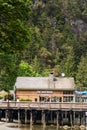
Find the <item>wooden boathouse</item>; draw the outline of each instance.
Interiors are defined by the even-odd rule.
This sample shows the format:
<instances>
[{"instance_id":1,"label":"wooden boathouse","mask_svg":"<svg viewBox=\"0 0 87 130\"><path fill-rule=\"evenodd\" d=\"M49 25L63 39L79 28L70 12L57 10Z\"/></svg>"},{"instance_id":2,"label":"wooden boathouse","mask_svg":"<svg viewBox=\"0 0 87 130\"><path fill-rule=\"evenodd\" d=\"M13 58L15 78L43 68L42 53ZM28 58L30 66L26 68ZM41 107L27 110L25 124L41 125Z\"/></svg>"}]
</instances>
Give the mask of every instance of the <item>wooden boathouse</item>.
<instances>
[{"instance_id":1,"label":"wooden boathouse","mask_svg":"<svg viewBox=\"0 0 87 130\"><path fill-rule=\"evenodd\" d=\"M5 118L7 122L11 122L15 120L18 120L18 124L23 123L27 124L28 122L31 126L34 124L43 124L43 126L46 126L48 124L55 124L57 127L61 125L67 124L72 126L73 125L85 125L86 123L87 103L85 102L75 102L75 94L74 96L75 86L74 80L73 78L61 77L54 77L52 73L49 77L18 77L15 84L15 90L14 88L15 94L14 96L15 100L16 101L6 101L0 102L0 120L4 120L2 119Z\"/></svg>"},{"instance_id":2,"label":"wooden boathouse","mask_svg":"<svg viewBox=\"0 0 87 130\"><path fill-rule=\"evenodd\" d=\"M49 77L18 77L15 84L15 98L21 100L25 99L26 100L41 102L73 102L74 100L74 95L75 87L74 78L70 77L54 77L53 73L52 75L51 73Z\"/></svg>"}]
</instances>

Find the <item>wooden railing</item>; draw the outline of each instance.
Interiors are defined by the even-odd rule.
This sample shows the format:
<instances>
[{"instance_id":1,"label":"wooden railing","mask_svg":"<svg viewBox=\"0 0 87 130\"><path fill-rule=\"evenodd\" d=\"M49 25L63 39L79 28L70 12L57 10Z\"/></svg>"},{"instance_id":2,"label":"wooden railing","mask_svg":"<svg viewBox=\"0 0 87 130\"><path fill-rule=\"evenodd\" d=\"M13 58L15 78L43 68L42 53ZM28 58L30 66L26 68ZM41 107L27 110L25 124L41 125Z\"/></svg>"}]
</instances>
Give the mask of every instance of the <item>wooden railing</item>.
<instances>
[{"instance_id":1,"label":"wooden railing","mask_svg":"<svg viewBox=\"0 0 87 130\"><path fill-rule=\"evenodd\" d=\"M58 102L30 102L22 101L18 102L10 101L3 101L5 102L0 102L0 108L21 108L34 109L32 108L37 109L73 109L80 110L78 109L83 110L87 110L87 103L83 102L75 102L77 103L66 102L62 103Z\"/></svg>"}]
</instances>

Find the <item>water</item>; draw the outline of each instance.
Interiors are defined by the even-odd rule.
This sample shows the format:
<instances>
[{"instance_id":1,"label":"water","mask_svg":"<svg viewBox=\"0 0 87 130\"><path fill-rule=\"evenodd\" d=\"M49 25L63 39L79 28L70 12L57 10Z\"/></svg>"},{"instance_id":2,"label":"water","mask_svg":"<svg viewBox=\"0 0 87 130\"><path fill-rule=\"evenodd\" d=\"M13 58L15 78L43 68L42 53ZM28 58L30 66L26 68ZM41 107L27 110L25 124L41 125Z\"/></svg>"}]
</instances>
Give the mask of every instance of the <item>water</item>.
<instances>
[{"instance_id":1,"label":"water","mask_svg":"<svg viewBox=\"0 0 87 130\"><path fill-rule=\"evenodd\" d=\"M31 125L22 125L18 126L18 124L14 123L12 123L0 122L0 130L63 130L65 130L61 128L59 129L55 126L51 125L50 126L46 126L45 128L41 125L35 125L31 127L29 126Z\"/></svg>"},{"instance_id":2,"label":"water","mask_svg":"<svg viewBox=\"0 0 87 130\"><path fill-rule=\"evenodd\" d=\"M0 122L0 130L83 130L87 130L86 128L82 129L78 126L71 128L70 127L66 128L66 125L64 128L64 126L59 128L58 129L56 125L51 125L44 127L41 125L33 125L31 128L30 125L22 125L24 124L19 125L16 123L12 123ZM79 129L79 128L80 128L81 129Z\"/></svg>"},{"instance_id":3,"label":"water","mask_svg":"<svg viewBox=\"0 0 87 130\"><path fill-rule=\"evenodd\" d=\"M46 126L45 128L41 126L33 126L32 128L28 127L21 128L21 130L57 130L57 127L55 126Z\"/></svg>"}]
</instances>

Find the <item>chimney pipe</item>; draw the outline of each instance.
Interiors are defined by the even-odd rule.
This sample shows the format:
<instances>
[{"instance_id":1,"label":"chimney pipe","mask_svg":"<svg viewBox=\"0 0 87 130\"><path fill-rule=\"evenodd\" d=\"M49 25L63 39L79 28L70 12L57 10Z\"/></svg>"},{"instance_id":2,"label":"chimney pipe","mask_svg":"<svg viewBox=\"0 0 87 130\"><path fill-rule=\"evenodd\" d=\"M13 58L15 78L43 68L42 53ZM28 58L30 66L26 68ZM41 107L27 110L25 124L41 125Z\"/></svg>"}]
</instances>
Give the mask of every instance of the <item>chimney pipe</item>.
<instances>
[{"instance_id":1,"label":"chimney pipe","mask_svg":"<svg viewBox=\"0 0 87 130\"><path fill-rule=\"evenodd\" d=\"M54 74L52 73L50 73L49 77L50 81L54 81Z\"/></svg>"}]
</instances>

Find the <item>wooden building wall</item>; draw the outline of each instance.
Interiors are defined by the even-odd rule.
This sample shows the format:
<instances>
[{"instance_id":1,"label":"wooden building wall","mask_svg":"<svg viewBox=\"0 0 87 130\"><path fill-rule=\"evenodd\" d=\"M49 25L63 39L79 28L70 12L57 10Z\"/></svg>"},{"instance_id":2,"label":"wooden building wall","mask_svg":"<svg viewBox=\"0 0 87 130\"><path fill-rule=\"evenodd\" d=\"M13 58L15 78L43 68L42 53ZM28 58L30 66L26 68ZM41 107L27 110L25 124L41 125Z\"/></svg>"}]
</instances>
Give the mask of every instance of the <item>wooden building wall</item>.
<instances>
[{"instance_id":1,"label":"wooden building wall","mask_svg":"<svg viewBox=\"0 0 87 130\"><path fill-rule=\"evenodd\" d=\"M50 91L46 90L16 90L16 99L17 97L20 101L20 99L24 99L27 100L25 99L29 100L28 99L32 101L36 101L34 100L39 101L40 101L41 96L42 97L46 98L50 98L50 100L55 97L57 97L58 101L62 102L66 100L65 99L70 97L73 98L73 94L64 94L62 90L58 91L60 90L53 90L55 91L51 90Z\"/></svg>"}]
</instances>

